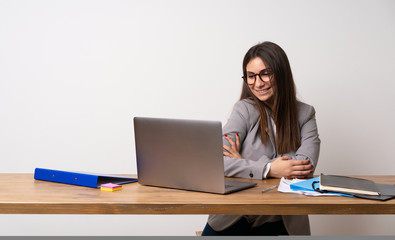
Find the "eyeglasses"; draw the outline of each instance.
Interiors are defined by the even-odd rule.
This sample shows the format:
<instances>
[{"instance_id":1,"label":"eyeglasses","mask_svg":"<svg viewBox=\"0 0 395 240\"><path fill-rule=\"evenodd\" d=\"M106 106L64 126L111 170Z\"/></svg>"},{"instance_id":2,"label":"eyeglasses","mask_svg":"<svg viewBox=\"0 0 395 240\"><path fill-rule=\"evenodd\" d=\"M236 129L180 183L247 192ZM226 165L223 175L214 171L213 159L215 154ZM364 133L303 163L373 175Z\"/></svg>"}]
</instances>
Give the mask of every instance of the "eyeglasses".
<instances>
[{"instance_id":1,"label":"eyeglasses","mask_svg":"<svg viewBox=\"0 0 395 240\"><path fill-rule=\"evenodd\" d=\"M243 80L249 85L254 85L256 81L256 76L258 75L261 81L265 82L269 82L273 73L271 69L263 69L257 74L251 73L247 73L247 75L242 76Z\"/></svg>"}]
</instances>

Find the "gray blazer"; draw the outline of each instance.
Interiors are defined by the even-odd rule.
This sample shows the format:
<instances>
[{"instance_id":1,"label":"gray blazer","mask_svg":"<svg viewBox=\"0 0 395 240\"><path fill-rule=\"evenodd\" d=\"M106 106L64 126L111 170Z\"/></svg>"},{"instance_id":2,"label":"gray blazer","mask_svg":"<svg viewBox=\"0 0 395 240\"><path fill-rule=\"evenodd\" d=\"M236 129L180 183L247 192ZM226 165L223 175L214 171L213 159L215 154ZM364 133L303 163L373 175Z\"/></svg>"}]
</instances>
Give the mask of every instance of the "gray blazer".
<instances>
[{"instance_id":1,"label":"gray blazer","mask_svg":"<svg viewBox=\"0 0 395 240\"><path fill-rule=\"evenodd\" d=\"M271 115L267 114L268 129L273 132L270 134L266 131L269 141L266 146L261 142L259 123L260 120L259 111L252 99L245 99L237 102L226 125L223 128L223 132L235 140L235 134L238 133L240 138L240 153L245 159L230 158L224 155L225 171L225 176L230 177L261 179L263 178L263 170L267 164L273 161L278 157L286 155L298 160L303 159L308 159L313 165L315 170L319 155L320 143L315 116L315 111L313 107L301 102L297 102L298 115L298 119L301 135L301 145L296 152L291 152L279 155L276 150L275 141L271 136L274 135ZM259 226L269 221L281 220L282 219L287 230L290 235L309 235L310 231L308 215L258 216L211 215L208 217L208 223L214 230L219 231L223 230L235 223L244 216L249 222L253 222L253 226ZM223 143L229 145L227 140L223 138Z\"/></svg>"}]
</instances>

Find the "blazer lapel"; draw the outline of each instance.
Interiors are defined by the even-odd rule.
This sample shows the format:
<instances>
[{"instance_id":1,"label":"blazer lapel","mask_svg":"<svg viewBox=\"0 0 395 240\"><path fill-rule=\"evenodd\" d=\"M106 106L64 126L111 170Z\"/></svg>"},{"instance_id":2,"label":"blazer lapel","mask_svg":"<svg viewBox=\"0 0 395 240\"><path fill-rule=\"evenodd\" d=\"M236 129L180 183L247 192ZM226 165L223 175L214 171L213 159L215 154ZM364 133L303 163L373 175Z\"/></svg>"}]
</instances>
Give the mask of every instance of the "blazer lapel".
<instances>
[{"instance_id":1,"label":"blazer lapel","mask_svg":"<svg viewBox=\"0 0 395 240\"><path fill-rule=\"evenodd\" d=\"M264 110L266 110L267 124L268 126L265 131L268 137L273 149L274 149L275 155L276 157L277 155L277 151L275 141L275 137L273 128L274 128L271 115L271 111L267 108Z\"/></svg>"}]
</instances>

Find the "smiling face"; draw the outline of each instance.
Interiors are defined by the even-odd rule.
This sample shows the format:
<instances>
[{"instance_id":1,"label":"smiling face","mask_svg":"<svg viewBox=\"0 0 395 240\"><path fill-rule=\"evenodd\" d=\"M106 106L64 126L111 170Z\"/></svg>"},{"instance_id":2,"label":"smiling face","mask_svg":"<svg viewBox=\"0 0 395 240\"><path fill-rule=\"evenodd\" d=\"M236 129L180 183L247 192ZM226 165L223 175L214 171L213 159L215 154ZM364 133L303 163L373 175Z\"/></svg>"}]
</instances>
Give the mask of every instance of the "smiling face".
<instances>
[{"instance_id":1,"label":"smiling face","mask_svg":"<svg viewBox=\"0 0 395 240\"><path fill-rule=\"evenodd\" d=\"M253 94L261 101L262 101L271 108L272 108L274 100L274 89L271 87L275 84L275 80L273 76L261 74L261 79L258 75L264 70L268 68L260 58L256 57L249 61L246 66L246 70L247 78L255 74L255 84L248 84L249 87Z\"/></svg>"}]
</instances>

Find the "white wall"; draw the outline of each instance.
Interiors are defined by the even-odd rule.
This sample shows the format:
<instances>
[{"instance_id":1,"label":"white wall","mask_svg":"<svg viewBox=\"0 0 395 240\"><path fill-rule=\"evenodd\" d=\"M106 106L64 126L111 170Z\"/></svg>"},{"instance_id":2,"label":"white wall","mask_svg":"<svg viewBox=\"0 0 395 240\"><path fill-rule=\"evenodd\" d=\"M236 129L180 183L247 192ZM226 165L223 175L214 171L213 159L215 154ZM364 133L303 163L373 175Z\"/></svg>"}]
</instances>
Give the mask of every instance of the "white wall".
<instances>
[{"instance_id":1,"label":"white wall","mask_svg":"<svg viewBox=\"0 0 395 240\"><path fill-rule=\"evenodd\" d=\"M395 128L394 94L395 82L395 2L390 0L352 1L247 1L207 0L185 1L180 0L152 1L40 0L32 1L0 0L0 156L2 173L33 173L35 167L108 173L136 173L133 133L131 120L133 116L147 116L221 120L224 124L240 94L242 58L249 47L261 41L270 40L285 48L291 63L300 99L315 106L322 144L322 151L316 173L349 174L394 174L395 166L393 155ZM0 235L192 235L204 226L207 216L59 215L0 215ZM312 233L316 235L395 235L394 216L363 216L311 216ZM112 232L103 226L120 226Z\"/></svg>"}]
</instances>

